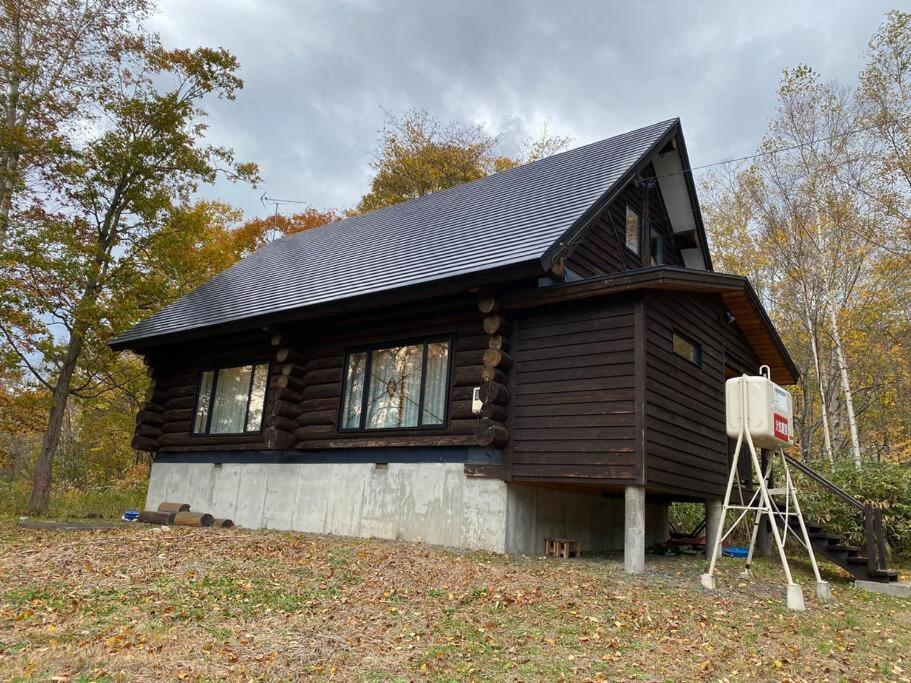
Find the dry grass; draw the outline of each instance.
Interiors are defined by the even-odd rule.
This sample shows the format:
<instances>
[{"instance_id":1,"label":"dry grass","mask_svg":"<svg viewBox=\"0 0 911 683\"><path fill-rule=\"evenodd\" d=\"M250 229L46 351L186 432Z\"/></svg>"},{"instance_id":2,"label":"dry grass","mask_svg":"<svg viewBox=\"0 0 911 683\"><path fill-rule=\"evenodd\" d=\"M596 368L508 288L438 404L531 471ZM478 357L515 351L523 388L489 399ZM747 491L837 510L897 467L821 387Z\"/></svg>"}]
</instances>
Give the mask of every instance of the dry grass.
<instances>
[{"instance_id":1,"label":"dry grass","mask_svg":"<svg viewBox=\"0 0 911 683\"><path fill-rule=\"evenodd\" d=\"M277 532L187 530L155 533L147 527L91 532L34 531L0 524L0 679L246 679L305 678L351 680L433 680L768 679L907 679L911 661L911 603L853 591L843 581L834 585L835 602L822 607L812 596L812 584L802 574L809 610L802 615L785 611L779 570L772 564L760 564L757 580L747 585L736 581L737 560L724 561L717 594L704 593L697 579L704 566L697 558L650 558L646 577L627 577L616 560L542 560L456 552L408 543L349 539Z\"/></svg>"}]
</instances>

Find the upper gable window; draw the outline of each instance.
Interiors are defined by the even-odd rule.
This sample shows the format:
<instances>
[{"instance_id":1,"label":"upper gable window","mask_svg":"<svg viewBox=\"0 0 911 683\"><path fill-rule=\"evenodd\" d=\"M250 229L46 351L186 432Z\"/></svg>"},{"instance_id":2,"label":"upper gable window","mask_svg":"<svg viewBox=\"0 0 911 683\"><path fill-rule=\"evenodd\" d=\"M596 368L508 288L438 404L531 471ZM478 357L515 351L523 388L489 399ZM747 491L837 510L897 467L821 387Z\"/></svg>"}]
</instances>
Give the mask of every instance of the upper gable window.
<instances>
[{"instance_id":1,"label":"upper gable window","mask_svg":"<svg viewBox=\"0 0 911 683\"><path fill-rule=\"evenodd\" d=\"M201 374L198 387L193 427L193 434L242 434L259 432L261 428L268 376L268 364L260 364L219 368L205 371Z\"/></svg>"},{"instance_id":2,"label":"upper gable window","mask_svg":"<svg viewBox=\"0 0 911 683\"><path fill-rule=\"evenodd\" d=\"M626 247L638 255L640 255L640 223L641 221L639 213L629 205L626 205L625 226L625 241Z\"/></svg>"},{"instance_id":3,"label":"upper gable window","mask_svg":"<svg viewBox=\"0 0 911 683\"><path fill-rule=\"evenodd\" d=\"M360 351L349 352L345 366L344 393L340 423L341 429L391 429L443 425L445 420L449 367L449 341L429 341L423 343L381 347Z\"/></svg>"},{"instance_id":4,"label":"upper gable window","mask_svg":"<svg viewBox=\"0 0 911 683\"><path fill-rule=\"evenodd\" d=\"M700 367L702 363L702 349L700 344L685 336L675 331L673 334L673 352L677 355Z\"/></svg>"}]
</instances>

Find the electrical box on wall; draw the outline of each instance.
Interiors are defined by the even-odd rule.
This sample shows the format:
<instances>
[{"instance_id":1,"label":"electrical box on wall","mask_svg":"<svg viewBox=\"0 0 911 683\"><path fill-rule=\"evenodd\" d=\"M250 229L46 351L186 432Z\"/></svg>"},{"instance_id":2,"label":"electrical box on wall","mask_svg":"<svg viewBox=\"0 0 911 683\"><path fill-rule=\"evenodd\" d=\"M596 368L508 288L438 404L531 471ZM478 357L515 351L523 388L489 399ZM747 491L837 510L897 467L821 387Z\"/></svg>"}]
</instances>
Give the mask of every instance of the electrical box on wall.
<instances>
[{"instance_id":1,"label":"electrical box on wall","mask_svg":"<svg viewBox=\"0 0 911 683\"><path fill-rule=\"evenodd\" d=\"M766 376L745 376L729 379L726 383L726 432L729 437L738 438L741 428L741 419L745 419L745 426L757 448L775 449L793 445L793 417L792 398L789 392L773 382Z\"/></svg>"},{"instance_id":2,"label":"electrical box on wall","mask_svg":"<svg viewBox=\"0 0 911 683\"><path fill-rule=\"evenodd\" d=\"M480 387L474 387L472 397L472 414L479 414L482 408L483 403L480 397Z\"/></svg>"}]
</instances>

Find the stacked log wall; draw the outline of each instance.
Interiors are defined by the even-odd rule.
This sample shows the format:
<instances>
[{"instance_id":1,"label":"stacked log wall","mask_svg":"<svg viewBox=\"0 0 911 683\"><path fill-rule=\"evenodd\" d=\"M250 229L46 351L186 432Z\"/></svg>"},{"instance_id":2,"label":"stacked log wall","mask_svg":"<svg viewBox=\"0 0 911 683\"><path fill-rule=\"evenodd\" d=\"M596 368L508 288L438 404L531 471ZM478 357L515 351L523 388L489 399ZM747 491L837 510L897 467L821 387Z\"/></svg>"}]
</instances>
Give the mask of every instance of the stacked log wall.
<instances>
[{"instance_id":1,"label":"stacked log wall","mask_svg":"<svg viewBox=\"0 0 911 683\"><path fill-rule=\"evenodd\" d=\"M364 446L473 445L482 441L498 448L503 442L502 428L506 420L509 341L503 334L509 324L503 320L501 329L490 325L499 316L479 313L477 293L430 300L408 306L352 316L343 316L270 330L238 334L163 348L147 358L155 376L154 388L137 424L136 444L149 450L288 449L315 449ZM447 414L444 425L384 430L343 430L339 428L345 358L348 350L402 343L419 343L435 339L451 340ZM261 433L237 435L197 435L191 434L199 374L202 369L268 361L271 368ZM481 416L472 412L473 388L483 387L484 406Z\"/></svg>"},{"instance_id":2,"label":"stacked log wall","mask_svg":"<svg viewBox=\"0 0 911 683\"><path fill-rule=\"evenodd\" d=\"M273 351L268 333L258 330L247 333L170 346L149 354L146 361L152 369L153 379L151 399L146 405L151 412L160 407L160 434L155 443L156 448L142 448L142 450L210 450L229 445L233 448L261 447L265 445L264 432L238 435L212 435L192 434L195 407L200 373L203 369L272 361ZM263 414L268 416L275 392L268 391ZM276 380L277 368L275 362L271 363L270 385ZM145 431L148 418L142 417ZM139 415L145 415L146 407ZM138 440L134 437L134 449ZM144 447L153 445L143 442Z\"/></svg>"},{"instance_id":3,"label":"stacked log wall","mask_svg":"<svg viewBox=\"0 0 911 683\"><path fill-rule=\"evenodd\" d=\"M303 364L300 402L301 412L297 419L296 448L303 449L368 446L469 444L474 442L479 418L471 412L472 389L482 383L483 355L487 341L476 307L476 299L467 295L409 305L408 310L380 311L373 315L360 315L355 319L346 318L322 323L318 330L298 331L295 346ZM347 350L397 343L421 343L431 339L451 339L447 421L441 426L376 430L342 430L339 424L343 394L344 364Z\"/></svg>"}]
</instances>

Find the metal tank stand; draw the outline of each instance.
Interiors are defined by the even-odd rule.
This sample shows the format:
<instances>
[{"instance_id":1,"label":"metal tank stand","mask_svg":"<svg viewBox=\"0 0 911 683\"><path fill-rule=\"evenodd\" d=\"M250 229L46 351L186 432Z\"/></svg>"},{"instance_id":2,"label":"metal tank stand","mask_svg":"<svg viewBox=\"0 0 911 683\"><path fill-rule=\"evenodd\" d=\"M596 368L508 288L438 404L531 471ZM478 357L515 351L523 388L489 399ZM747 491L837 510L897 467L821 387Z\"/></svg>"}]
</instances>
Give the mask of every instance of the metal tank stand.
<instances>
[{"instance_id":1,"label":"metal tank stand","mask_svg":"<svg viewBox=\"0 0 911 683\"><path fill-rule=\"evenodd\" d=\"M721 544L741 522L749 523L752 514L753 526L746 567L742 574L743 578L751 578L751 566L760 524L765 520L769 521L787 581L787 591L786 604L789 609L803 611L805 607L801 586L794 582L785 551L789 531L804 546L808 553L816 579L816 593L819 600L831 599L829 584L822 580L799 504L796 491L782 450L778 449L774 456L779 456L783 468L784 488L769 489L767 484L775 457L769 458L767 469L763 472L752 438L746 426L746 410L741 410L740 429L732 461L723 505L722 522L718 526L712 549L708 572L701 576L701 584L710 591L716 588L715 568L721 549ZM743 489L738 476L738 462L745 445L749 455L752 475L759 484L749 500L745 503ZM728 511L736 511L738 516L725 532L724 525ZM782 494L785 498L784 509L780 509L771 496ZM794 517L798 518L800 537L789 522ZM739 501L732 502L732 495L736 480ZM741 386L741 398L745 406L745 385ZM780 520L783 528L778 530Z\"/></svg>"}]
</instances>

